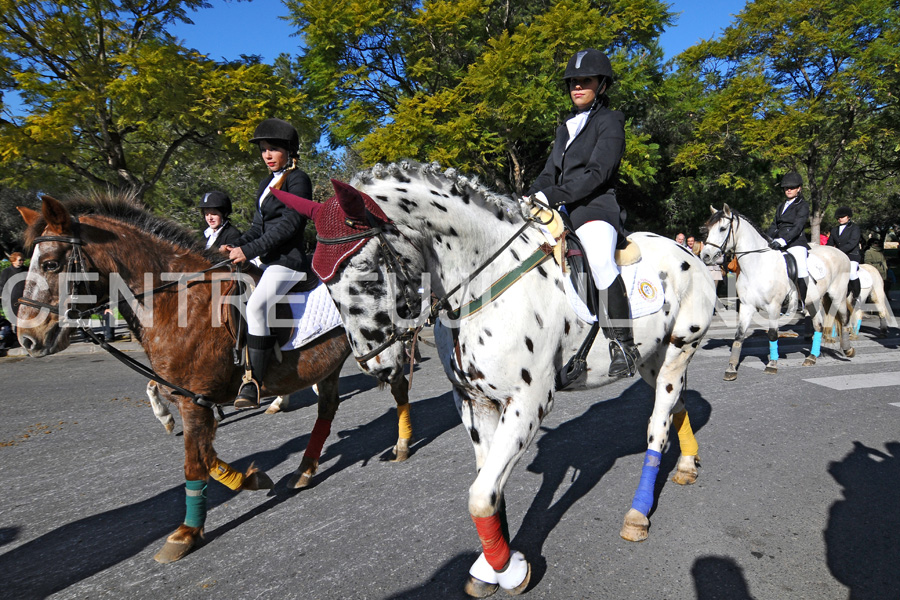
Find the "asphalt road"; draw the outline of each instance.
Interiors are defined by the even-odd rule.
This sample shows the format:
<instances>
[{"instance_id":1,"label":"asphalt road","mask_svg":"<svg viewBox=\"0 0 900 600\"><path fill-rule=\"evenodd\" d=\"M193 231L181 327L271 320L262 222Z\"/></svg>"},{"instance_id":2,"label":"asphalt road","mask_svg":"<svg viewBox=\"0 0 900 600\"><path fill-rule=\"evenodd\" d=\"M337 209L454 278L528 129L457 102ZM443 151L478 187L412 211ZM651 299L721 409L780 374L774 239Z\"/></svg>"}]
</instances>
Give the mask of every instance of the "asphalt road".
<instances>
[{"instance_id":1,"label":"asphalt road","mask_svg":"<svg viewBox=\"0 0 900 600\"><path fill-rule=\"evenodd\" d=\"M462 598L461 586L480 546L467 510L467 489L474 477L473 451L459 421L433 347L422 347L425 360L415 371L412 394L413 455L405 464L384 461L397 433L390 393L379 390L348 361L342 385L344 399L325 449L315 486L300 492L287 492L284 484L300 460L315 418L315 397L309 389L291 396L289 412L270 416L258 411L227 416L215 442L220 456L243 470L253 461L276 481L276 491L235 493L211 481L205 544L179 562L161 566L151 558L184 515L181 426L167 436L143 396L146 381L104 354L70 352L40 360L18 357L0 359L0 598L208 598L401 599ZM506 492L514 548L521 549L534 565L530 599L585 598L633 599L789 599L900 598L900 402L899 338L874 339L876 320L866 320L854 360L842 359L827 346L816 367L800 368L807 342L783 338L779 374L763 374L767 343L761 333L747 341L737 382L723 382L734 313L719 316L689 370L687 404L700 446L700 480L687 488L671 483L678 443L664 454L649 540L635 545L617 535L639 479L652 400L650 387L630 379L593 391L560 394L536 441L511 476Z\"/></svg>"}]
</instances>

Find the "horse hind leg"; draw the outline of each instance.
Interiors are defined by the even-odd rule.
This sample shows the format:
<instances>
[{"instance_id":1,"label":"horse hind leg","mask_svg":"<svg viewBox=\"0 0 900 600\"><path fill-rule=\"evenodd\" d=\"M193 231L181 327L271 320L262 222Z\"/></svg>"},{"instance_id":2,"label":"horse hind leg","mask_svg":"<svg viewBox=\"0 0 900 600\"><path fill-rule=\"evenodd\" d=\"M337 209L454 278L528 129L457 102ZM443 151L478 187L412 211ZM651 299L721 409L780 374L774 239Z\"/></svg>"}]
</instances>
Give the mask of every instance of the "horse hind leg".
<instances>
[{"instance_id":1,"label":"horse hind leg","mask_svg":"<svg viewBox=\"0 0 900 600\"><path fill-rule=\"evenodd\" d=\"M343 362L328 375L317 383L318 395L318 407L317 418L306 449L298 467L289 479L287 485L289 489L300 489L308 487L318 468L319 459L326 440L330 432L332 423L339 406L339 390L338 383Z\"/></svg>"},{"instance_id":2,"label":"horse hind leg","mask_svg":"<svg viewBox=\"0 0 900 600\"><path fill-rule=\"evenodd\" d=\"M146 388L146 392L148 397L154 414L166 430L167 434L171 434L174 430L175 423L174 418L165 403L158 385L155 381L149 381Z\"/></svg>"}]
</instances>

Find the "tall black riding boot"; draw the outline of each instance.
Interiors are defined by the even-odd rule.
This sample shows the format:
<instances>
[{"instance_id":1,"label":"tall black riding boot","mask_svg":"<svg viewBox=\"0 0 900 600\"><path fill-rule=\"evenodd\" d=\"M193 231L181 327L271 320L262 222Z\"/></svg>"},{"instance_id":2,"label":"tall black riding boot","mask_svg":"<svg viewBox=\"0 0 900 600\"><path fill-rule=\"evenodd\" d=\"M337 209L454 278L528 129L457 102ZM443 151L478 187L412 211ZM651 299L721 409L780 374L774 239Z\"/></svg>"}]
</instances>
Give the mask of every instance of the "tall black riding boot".
<instances>
[{"instance_id":1,"label":"tall black riding boot","mask_svg":"<svg viewBox=\"0 0 900 600\"><path fill-rule=\"evenodd\" d=\"M805 304L808 287L808 276L806 277L798 278L798 299L797 312L803 313L805 309Z\"/></svg>"},{"instance_id":2,"label":"tall black riding boot","mask_svg":"<svg viewBox=\"0 0 900 600\"><path fill-rule=\"evenodd\" d=\"M640 357L640 353L634 343L632 322L630 316L630 308L623 280L619 274L607 290L607 312L612 324L612 330L615 339L610 341L610 356L611 360L608 374L610 377L633 376L636 371L636 364Z\"/></svg>"},{"instance_id":3,"label":"tall black riding boot","mask_svg":"<svg viewBox=\"0 0 900 600\"><path fill-rule=\"evenodd\" d=\"M247 339L248 367L233 407L238 410L257 408L259 404L261 386L268 367L275 341L274 336L257 336L248 334Z\"/></svg>"},{"instance_id":4,"label":"tall black riding boot","mask_svg":"<svg viewBox=\"0 0 900 600\"><path fill-rule=\"evenodd\" d=\"M861 284L859 278L848 281L848 299L852 294L852 308L854 312L858 308L861 291Z\"/></svg>"}]
</instances>

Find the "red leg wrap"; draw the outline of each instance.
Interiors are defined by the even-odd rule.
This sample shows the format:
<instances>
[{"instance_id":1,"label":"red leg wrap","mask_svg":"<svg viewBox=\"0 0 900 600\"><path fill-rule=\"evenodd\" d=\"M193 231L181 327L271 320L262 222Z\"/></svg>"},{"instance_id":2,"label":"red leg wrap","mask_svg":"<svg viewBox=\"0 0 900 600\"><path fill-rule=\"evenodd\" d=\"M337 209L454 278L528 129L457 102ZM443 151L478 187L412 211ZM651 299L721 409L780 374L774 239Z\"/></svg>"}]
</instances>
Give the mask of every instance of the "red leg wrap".
<instances>
[{"instance_id":1,"label":"red leg wrap","mask_svg":"<svg viewBox=\"0 0 900 600\"><path fill-rule=\"evenodd\" d=\"M330 433L331 425L331 421L319 418L316 421L305 452L305 456L318 461L325 442Z\"/></svg>"},{"instance_id":2,"label":"red leg wrap","mask_svg":"<svg viewBox=\"0 0 900 600\"><path fill-rule=\"evenodd\" d=\"M485 557L487 561L495 571L500 571L506 566L509 561L510 555L510 550L508 542L503 533L499 514L495 514L491 516L482 518L472 517L477 529L482 544Z\"/></svg>"}]
</instances>

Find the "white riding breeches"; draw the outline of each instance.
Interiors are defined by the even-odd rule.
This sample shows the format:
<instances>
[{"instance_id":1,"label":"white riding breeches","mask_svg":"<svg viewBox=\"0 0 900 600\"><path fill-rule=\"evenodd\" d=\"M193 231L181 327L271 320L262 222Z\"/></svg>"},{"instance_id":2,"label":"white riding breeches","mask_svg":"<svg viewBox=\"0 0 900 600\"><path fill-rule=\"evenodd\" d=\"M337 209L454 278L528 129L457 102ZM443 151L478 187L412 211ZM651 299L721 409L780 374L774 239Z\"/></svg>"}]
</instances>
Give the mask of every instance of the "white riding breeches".
<instances>
[{"instance_id":1,"label":"white riding breeches","mask_svg":"<svg viewBox=\"0 0 900 600\"><path fill-rule=\"evenodd\" d=\"M265 269L261 278L247 303L246 316L249 335L266 336L270 334L270 330L268 326L268 316L271 311L273 319L274 317L275 304L297 283L304 280L307 274L279 265L270 265Z\"/></svg>"},{"instance_id":2,"label":"white riding breeches","mask_svg":"<svg viewBox=\"0 0 900 600\"><path fill-rule=\"evenodd\" d=\"M794 246L786 249L795 259L797 268L797 274L798 278L803 278L808 277L807 261L808 249L804 246Z\"/></svg>"},{"instance_id":3,"label":"white riding breeches","mask_svg":"<svg viewBox=\"0 0 900 600\"><path fill-rule=\"evenodd\" d=\"M850 281L858 279L859 262L851 260L850 263Z\"/></svg>"},{"instance_id":4,"label":"white riding breeches","mask_svg":"<svg viewBox=\"0 0 900 600\"><path fill-rule=\"evenodd\" d=\"M620 274L620 270L615 261L615 250L617 238L616 229L609 223L597 220L588 222L577 228L575 232L582 244L587 255L593 277L598 289L603 290L609 288L616 276Z\"/></svg>"}]
</instances>

